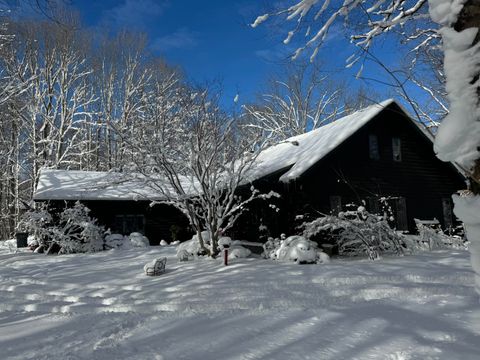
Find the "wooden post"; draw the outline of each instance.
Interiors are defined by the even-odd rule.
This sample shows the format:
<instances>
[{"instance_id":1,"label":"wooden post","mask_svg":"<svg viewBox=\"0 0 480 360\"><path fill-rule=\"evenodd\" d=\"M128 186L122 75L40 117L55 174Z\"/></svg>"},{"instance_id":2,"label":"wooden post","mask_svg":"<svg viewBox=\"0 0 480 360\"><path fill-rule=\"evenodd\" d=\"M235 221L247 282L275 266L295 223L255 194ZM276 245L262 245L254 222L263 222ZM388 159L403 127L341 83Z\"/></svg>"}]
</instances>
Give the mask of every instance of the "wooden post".
<instances>
[{"instance_id":1,"label":"wooden post","mask_svg":"<svg viewBox=\"0 0 480 360\"><path fill-rule=\"evenodd\" d=\"M224 266L227 266L228 264L228 250L226 247L224 250Z\"/></svg>"}]
</instances>

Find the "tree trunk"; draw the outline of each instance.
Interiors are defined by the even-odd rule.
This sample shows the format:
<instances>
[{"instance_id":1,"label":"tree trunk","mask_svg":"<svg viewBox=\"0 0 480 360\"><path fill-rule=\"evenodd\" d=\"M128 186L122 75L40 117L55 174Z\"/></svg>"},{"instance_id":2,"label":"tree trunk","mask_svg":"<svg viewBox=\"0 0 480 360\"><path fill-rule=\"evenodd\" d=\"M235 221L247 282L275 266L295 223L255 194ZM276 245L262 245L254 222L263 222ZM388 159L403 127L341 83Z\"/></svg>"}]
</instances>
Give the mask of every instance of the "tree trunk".
<instances>
[{"instance_id":1,"label":"tree trunk","mask_svg":"<svg viewBox=\"0 0 480 360\"><path fill-rule=\"evenodd\" d=\"M211 237L211 244L210 255L212 258L216 258L219 252L218 249L218 235L216 232L212 232Z\"/></svg>"},{"instance_id":2,"label":"tree trunk","mask_svg":"<svg viewBox=\"0 0 480 360\"><path fill-rule=\"evenodd\" d=\"M201 250L205 252L208 255L210 255L210 251L205 245L205 243L202 236L201 231L202 230L197 230L197 235Z\"/></svg>"},{"instance_id":3,"label":"tree trunk","mask_svg":"<svg viewBox=\"0 0 480 360\"><path fill-rule=\"evenodd\" d=\"M480 42L480 0L467 0L459 14L456 22L453 26L454 30L458 32L471 28L477 28L478 31L474 40L471 46L472 47L476 45ZM480 159L477 159L471 173L470 178L469 190L475 195L480 195ZM480 69L473 77L469 84L473 84L479 80L480 74ZM480 87L477 87L477 109L480 108ZM480 119L476 120L480 122Z\"/></svg>"},{"instance_id":4,"label":"tree trunk","mask_svg":"<svg viewBox=\"0 0 480 360\"><path fill-rule=\"evenodd\" d=\"M469 180L469 190L468 195L462 197L454 194L453 198L455 203L455 214L464 222L466 230L466 235L470 242L471 263L476 275L475 276L476 290L480 295L480 159L477 159L471 172ZM455 31L460 32L469 28L477 28L478 31L471 47L476 46L480 41L480 0L467 0L458 16L457 20L453 27ZM479 80L480 70L471 79L470 84L473 84ZM480 109L480 87L477 87L477 109ZM480 63L479 58L476 63Z\"/></svg>"}]
</instances>

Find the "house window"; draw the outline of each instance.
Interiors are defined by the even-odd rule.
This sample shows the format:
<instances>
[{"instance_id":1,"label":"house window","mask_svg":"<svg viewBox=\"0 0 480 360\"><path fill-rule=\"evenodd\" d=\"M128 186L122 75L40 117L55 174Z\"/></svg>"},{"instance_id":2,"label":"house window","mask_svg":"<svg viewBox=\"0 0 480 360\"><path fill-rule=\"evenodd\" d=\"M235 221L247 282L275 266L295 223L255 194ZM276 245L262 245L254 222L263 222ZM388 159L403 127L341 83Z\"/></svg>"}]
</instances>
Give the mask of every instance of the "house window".
<instances>
[{"instance_id":1,"label":"house window","mask_svg":"<svg viewBox=\"0 0 480 360\"><path fill-rule=\"evenodd\" d=\"M370 159L377 160L381 159L380 158L379 148L378 139L377 135L371 134L369 136L369 155Z\"/></svg>"},{"instance_id":2,"label":"house window","mask_svg":"<svg viewBox=\"0 0 480 360\"><path fill-rule=\"evenodd\" d=\"M408 230L408 223L407 210L406 199L403 197L398 197L394 197L376 198L373 197L368 199L369 211L374 214L382 215L389 223L390 225L394 226L396 230Z\"/></svg>"},{"instance_id":3,"label":"house window","mask_svg":"<svg viewBox=\"0 0 480 360\"><path fill-rule=\"evenodd\" d=\"M144 215L126 214L128 215L115 215L115 231L125 235L129 235L133 232L137 232L145 234L145 219Z\"/></svg>"},{"instance_id":4,"label":"house window","mask_svg":"<svg viewBox=\"0 0 480 360\"><path fill-rule=\"evenodd\" d=\"M393 159L393 160L398 162L402 161L401 150L401 142L400 138L396 137L393 137L392 140Z\"/></svg>"}]
</instances>

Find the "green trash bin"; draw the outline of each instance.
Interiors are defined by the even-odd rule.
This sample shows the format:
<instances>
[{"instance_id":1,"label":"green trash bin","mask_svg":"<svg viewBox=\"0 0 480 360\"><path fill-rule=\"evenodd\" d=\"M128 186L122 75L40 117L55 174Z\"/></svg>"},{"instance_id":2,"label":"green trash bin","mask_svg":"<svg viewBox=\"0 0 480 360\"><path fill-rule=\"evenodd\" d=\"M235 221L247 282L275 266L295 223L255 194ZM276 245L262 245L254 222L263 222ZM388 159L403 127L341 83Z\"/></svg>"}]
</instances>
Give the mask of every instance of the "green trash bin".
<instances>
[{"instance_id":1,"label":"green trash bin","mask_svg":"<svg viewBox=\"0 0 480 360\"><path fill-rule=\"evenodd\" d=\"M24 232L20 232L22 233L16 233L16 236L17 248L23 248L28 246L28 233Z\"/></svg>"}]
</instances>

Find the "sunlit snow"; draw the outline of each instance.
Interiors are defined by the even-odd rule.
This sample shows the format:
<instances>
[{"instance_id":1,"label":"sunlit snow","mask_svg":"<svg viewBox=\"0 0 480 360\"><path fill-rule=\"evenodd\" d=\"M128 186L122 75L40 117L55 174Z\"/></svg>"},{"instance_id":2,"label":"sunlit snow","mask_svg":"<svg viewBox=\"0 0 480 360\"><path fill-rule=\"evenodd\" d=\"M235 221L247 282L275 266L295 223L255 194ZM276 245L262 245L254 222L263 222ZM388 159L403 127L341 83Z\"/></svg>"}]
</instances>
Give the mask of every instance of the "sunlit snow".
<instances>
[{"instance_id":1,"label":"sunlit snow","mask_svg":"<svg viewBox=\"0 0 480 360\"><path fill-rule=\"evenodd\" d=\"M231 260L228 267L223 266L221 260L202 259L186 262L177 262L173 246L144 249L116 250L88 255L47 256L22 252L13 255L5 246L0 252L0 345L1 359L317 359L477 359L480 352L480 310L473 286L473 276L466 251L442 251L413 256L387 258L374 262L362 260L333 260L330 264L314 265L297 265L253 258ZM164 256L168 259L166 273L155 278L143 275L143 265L150 261Z\"/></svg>"}]
</instances>

